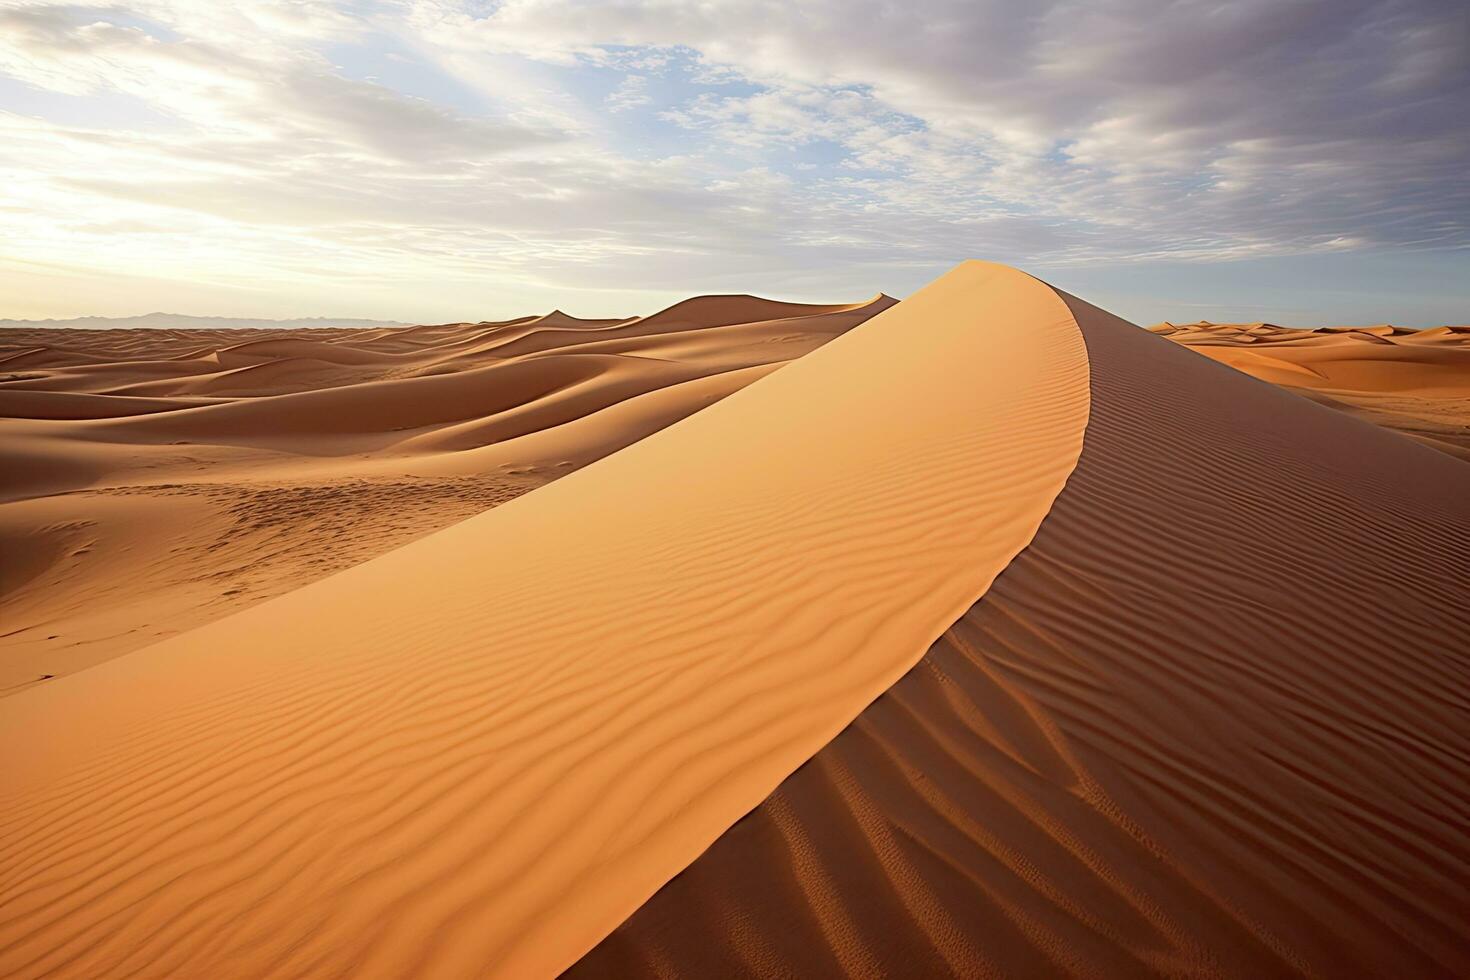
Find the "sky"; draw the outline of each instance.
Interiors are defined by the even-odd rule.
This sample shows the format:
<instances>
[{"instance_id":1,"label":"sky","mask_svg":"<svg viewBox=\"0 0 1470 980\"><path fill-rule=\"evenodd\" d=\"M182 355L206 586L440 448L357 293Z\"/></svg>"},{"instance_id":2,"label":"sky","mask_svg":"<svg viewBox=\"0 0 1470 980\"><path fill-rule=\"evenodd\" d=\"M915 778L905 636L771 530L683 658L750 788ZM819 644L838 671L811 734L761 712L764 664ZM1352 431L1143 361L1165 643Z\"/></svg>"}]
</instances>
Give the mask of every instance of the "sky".
<instances>
[{"instance_id":1,"label":"sky","mask_svg":"<svg viewBox=\"0 0 1470 980\"><path fill-rule=\"evenodd\" d=\"M801 0L129 0L84 4L0 0L0 319L155 312L257 317L352 316L423 322L493 319L558 308L577 315L643 314L698 292L750 292L793 300L838 301L909 293L965 257L1009 262L1137 322L1265 319L1287 323L1470 323L1470 4L1462 0Z\"/></svg>"}]
</instances>

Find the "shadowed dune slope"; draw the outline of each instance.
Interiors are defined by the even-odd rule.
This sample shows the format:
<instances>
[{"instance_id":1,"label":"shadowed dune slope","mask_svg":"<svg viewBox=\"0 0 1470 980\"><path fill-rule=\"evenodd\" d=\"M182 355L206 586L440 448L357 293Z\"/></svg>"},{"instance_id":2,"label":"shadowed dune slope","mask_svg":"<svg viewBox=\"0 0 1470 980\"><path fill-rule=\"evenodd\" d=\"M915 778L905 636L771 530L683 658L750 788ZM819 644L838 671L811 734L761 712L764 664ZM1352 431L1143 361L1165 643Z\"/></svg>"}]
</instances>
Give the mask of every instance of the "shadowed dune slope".
<instances>
[{"instance_id":1,"label":"shadowed dune slope","mask_svg":"<svg viewBox=\"0 0 1470 980\"><path fill-rule=\"evenodd\" d=\"M1221 367L1070 298L1088 347L1093 404L1081 460L1031 544L901 681L569 972L571 977L1066 976L1470 976L1470 470L1450 458Z\"/></svg>"},{"instance_id":2,"label":"shadowed dune slope","mask_svg":"<svg viewBox=\"0 0 1470 980\"><path fill-rule=\"evenodd\" d=\"M373 329L0 330L0 595L0 699L232 613L393 549L554 480L700 409L825 343L894 304L881 294L866 302L838 306L782 303L749 297L699 297L647 318L584 320L557 313L508 321Z\"/></svg>"},{"instance_id":3,"label":"shadowed dune slope","mask_svg":"<svg viewBox=\"0 0 1470 980\"><path fill-rule=\"evenodd\" d=\"M1388 326L1295 329L1266 324L1218 324L1202 322L1188 325L1160 324L1149 329L1207 356L1259 378L1275 383L1313 400L1399 432L1457 458L1470 461L1470 326L1413 330Z\"/></svg>"},{"instance_id":4,"label":"shadowed dune slope","mask_svg":"<svg viewBox=\"0 0 1470 980\"><path fill-rule=\"evenodd\" d=\"M1050 287L1006 267L967 262L896 307L697 414L571 475L437 534L207 626L0 702L0 973L61 976L546 976L568 968L906 672L1030 540L1078 459L1088 412L1087 356L1071 310Z\"/></svg>"}]
</instances>

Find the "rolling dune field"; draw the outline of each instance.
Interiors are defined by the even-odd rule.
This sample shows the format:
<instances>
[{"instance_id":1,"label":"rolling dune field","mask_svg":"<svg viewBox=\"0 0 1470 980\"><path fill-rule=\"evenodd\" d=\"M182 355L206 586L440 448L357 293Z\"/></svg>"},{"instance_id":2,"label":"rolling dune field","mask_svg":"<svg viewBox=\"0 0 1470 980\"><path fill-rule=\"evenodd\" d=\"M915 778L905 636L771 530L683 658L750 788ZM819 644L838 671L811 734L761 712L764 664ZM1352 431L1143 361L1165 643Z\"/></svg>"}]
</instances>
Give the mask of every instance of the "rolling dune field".
<instances>
[{"instance_id":1,"label":"rolling dune field","mask_svg":"<svg viewBox=\"0 0 1470 980\"><path fill-rule=\"evenodd\" d=\"M892 305L887 296L848 306L801 306L742 296L709 296L686 301L651 317L584 322L559 313L507 322L361 330L251 331L247 330L5 331L0 334L0 540L7 558L0 572L0 697L98 663L298 587L493 507L615 451L727 395Z\"/></svg>"},{"instance_id":2,"label":"rolling dune field","mask_svg":"<svg viewBox=\"0 0 1470 980\"><path fill-rule=\"evenodd\" d=\"M1385 325L1362 327L1285 328L1269 324L1215 324L1205 322L1187 325L1159 324L1149 329L1207 356L1320 403L1396 431L1460 459L1470 461L1470 326L1447 326L1417 331Z\"/></svg>"}]
</instances>

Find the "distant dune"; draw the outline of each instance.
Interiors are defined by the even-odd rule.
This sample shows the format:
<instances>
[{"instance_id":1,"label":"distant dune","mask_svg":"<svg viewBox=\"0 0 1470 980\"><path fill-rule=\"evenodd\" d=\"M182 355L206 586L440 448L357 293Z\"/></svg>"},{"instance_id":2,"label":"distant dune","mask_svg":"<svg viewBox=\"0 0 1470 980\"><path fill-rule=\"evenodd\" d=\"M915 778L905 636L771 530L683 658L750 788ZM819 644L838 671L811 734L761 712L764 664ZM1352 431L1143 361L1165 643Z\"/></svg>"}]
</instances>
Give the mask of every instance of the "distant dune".
<instances>
[{"instance_id":1,"label":"distant dune","mask_svg":"<svg viewBox=\"0 0 1470 980\"><path fill-rule=\"evenodd\" d=\"M1308 330L1285 328L1269 324L1216 324L1202 322L1188 325L1160 324L1149 329L1221 362L1324 404L1410 436L1426 445L1465 460L1470 460L1470 326L1446 326L1419 331L1383 325L1364 327L1327 327Z\"/></svg>"},{"instance_id":2,"label":"distant dune","mask_svg":"<svg viewBox=\"0 0 1470 980\"><path fill-rule=\"evenodd\" d=\"M44 675L64 675L275 596L502 503L640 439L816 348L892 304L888 296L839 307L785 304L744 296L710 296L687 301L646 319L580 321L559 312L505 322L356 330L0 331L0 501L0 541L9 559L0 571L0 689L14 692Z\"/></svg>"},{"instance_id":3,"label":"distant dune","mask_svg":"<svg viewBox=\"0 0 1470 980\"><path fill-rule=\"evenodd\" d=\"M1467 332L1163 324L1147 332L1013 269L971 261L909 298L812 307L743 296L700 296L643 319L579 320L559 312L496 323L306 330L0 330L0 906L0 976L1039 976L1462 976L1470 974L1470 596Z\"/></svg>"}]
</instances>

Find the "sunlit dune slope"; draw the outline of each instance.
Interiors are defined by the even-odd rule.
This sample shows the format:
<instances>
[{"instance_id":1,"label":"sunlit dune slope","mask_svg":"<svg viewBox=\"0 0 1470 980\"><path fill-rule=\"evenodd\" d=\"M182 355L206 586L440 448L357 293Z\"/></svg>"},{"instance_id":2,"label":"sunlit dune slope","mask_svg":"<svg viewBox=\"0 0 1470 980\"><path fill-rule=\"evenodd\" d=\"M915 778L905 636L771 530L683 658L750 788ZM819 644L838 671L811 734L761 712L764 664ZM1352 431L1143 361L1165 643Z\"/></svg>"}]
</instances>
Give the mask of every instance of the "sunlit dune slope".
<instances>
[{"instance_id":1,"label":"sunlit dune slope","mask_svg":"<svg viewBox=\"0 0 1470 980\"><path fill-rule=\"evenodd\" d=\"M1089 403L1087 356L1072 311L1054 290L1012 269L968 262L899 305L699 413L536 491L388 554L196 630L0 701L0 973L70 976L169 975L546 976L571 965L838 733L908 669L1032 538L1081 453Z\"/></svg>"},{"instance_id":2,"label":"sunlit dune slope","mask_svg":"<svg viewBox=\"0 0 1470 980\"><path fill-rule=\"evenodd\" d=\"M1088 347L1092 407L1082 457L1031 544L907 675L571 971L571 976L1284 976L1467 977L1470 964L1470 467L1440 453L1219 366L1068 297ZM1307 343L1337 359L1337 339Z\"/></svg>"},{"instance_id":3,"label":"sunlit dune slope","mask_svg":"<svg viewBox=\"0 0 1470 980\"><path fill-rule=\"evenodd\" d=\"M1460 459L1470 460L1470 327L1440 327L1421 331L1387 326L1295 329L1266 324L1217 324L1202 322L1188 325L1160 324L1149 329L1211 358L1335 408L1399 432Z\"/></svg>"},{"instance_id":4,"label":"sunlit dune slope","mask_svg":"<svg viewBox=\"0 0 1470 980\"><path fill-rule=\"evenodd\" d=\"M579 320L559 312L503 322L352 330L0 330L0 608L0 697L121 654L291 590L499 504L657 431L840 335L894 303L882 295L862 303L828 306L781 303L748 296L698 296L645 319Z\"/></svg>"}]
</instances>

